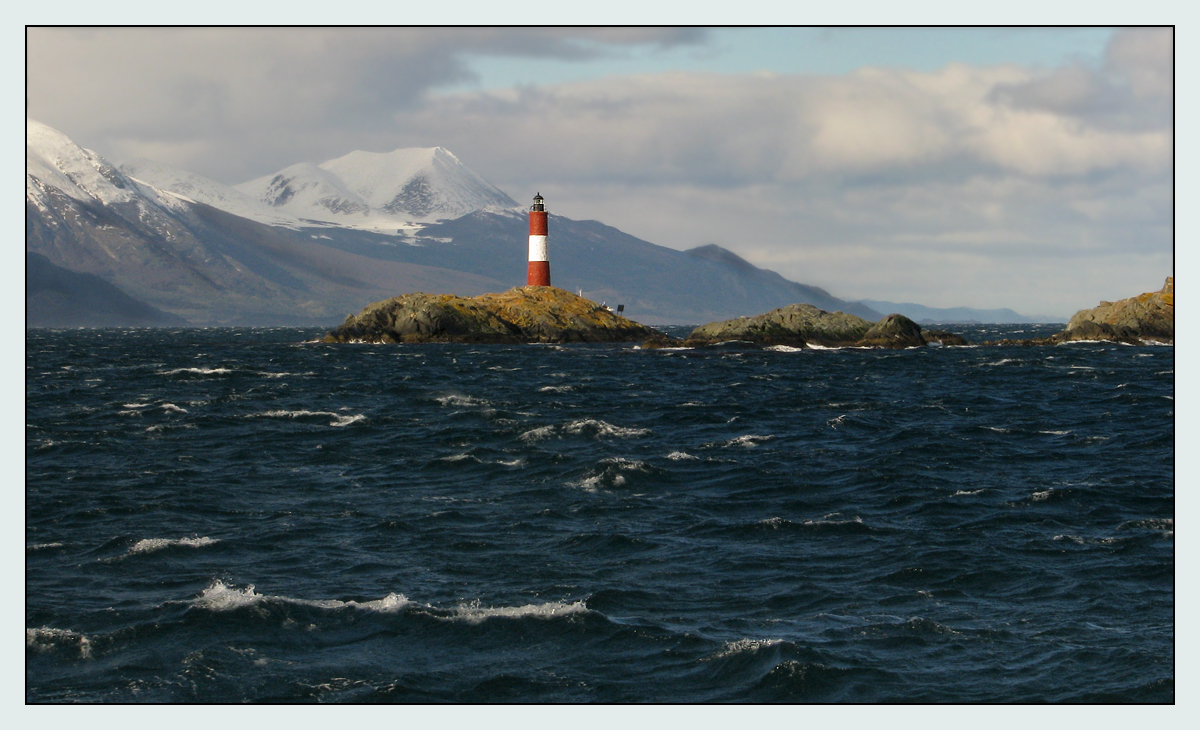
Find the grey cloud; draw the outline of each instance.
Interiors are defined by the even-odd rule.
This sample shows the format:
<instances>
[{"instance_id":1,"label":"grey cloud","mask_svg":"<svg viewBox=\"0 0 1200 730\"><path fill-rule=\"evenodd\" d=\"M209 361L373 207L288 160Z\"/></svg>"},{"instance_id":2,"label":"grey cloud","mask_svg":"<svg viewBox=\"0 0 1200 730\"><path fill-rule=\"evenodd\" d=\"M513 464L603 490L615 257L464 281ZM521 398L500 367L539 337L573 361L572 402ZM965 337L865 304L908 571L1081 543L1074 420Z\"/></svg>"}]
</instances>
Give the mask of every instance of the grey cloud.
<instances>
[{"instance_id":1,"label":"grey cloud","mask_svg":"<svg viewBox=\"0 0 1200 730\"><path fill-rule=\"evenodd\" d=\"M27 37L29 115L70 134L81 143L119 157L134 157L153 150L168 157L162 160L231 182L306 158L320 160L364 146L360 140L381 138L382 149L394 149L396 128L390 116L420 107L431 88L472 79L469 55L500 55L555 59L560 62L622 52L626 48L703 42L704 32L687 29L460 29L456 28L258 29L253 28L105 29L30 28Z\"/></svg>"},{"instance_id":2,"label":"grey cloud","mask_svg":"<svg viewBox=\"0 0 1200 730\"><path fill-rule=\"evenodd\" d=\"M1041 110L1073 117L1096 128L1110 130L1147 130L1171 125L1173 109L1173 31L1169 28L1125 29L1115 34L1106 51L1103 64L1095 69L1078 63L1064 68L1048 70L1016 83L997 85L991 96L996 102L1025 110Z\"/></svg>"}]
</instances>

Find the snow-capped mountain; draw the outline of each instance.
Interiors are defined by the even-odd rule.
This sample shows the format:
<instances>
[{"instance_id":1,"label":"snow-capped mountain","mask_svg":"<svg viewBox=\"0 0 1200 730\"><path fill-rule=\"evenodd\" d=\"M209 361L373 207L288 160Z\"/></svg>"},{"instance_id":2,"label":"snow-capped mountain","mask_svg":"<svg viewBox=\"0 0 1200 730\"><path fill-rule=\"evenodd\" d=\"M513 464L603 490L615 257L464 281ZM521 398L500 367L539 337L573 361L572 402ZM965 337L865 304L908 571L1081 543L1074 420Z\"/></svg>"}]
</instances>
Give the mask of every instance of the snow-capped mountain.
<instances>
[{"instance_id":1,"label":"snow-capped mountain","mask_svg":"<svg viewBox=\"0 0 1200 730\"><path fill-rule=\"evenodd\" d=\"M356 151L318 165L300 162L276 173L234 186L238 190L259 201L300 219L319 221L366 230L393 232L403 229L417 230L420 224L457 218L476 211L519 207L515 201L462 164L451 152L440 147L401 149L386 153Z\"/></svg>"},{"instance_id":2,"label":"snow-capped mountain","mask_svg":"<svg viewBox=\"0 0 1200 730\"><path fill-rule=\"evenodd\" d=\"M46 210L55 194L81 202L108 205L130 204L141 207L145 213L155 208L180 209L180 202L178 198L148 186L139 185L95 152L82 148L61 132L31 119L27 119L27 174L26 183L27 201L42 210Z\"/></svg>"},{"instance_id":3,"label":"snow-capped mountain","mask_svg":"<svg viewBox=\"0 0 1200 730\"><path fill-rule=\"evenodd\" d=\"M317 235L300 229L290 217L264 224L256 213L279 216L278 212L204 178L145 163L128 166L128 170L190 194L176 194L122 171L93 151L84 149L55 129L27 119L26 249L27 253L27 323L65 322L73 307L79 324L97 325L86 309L98 306L82 294L68 302L60 287L31 286L31 276L43 270L56 282L102 280L116 289L93 288L107 303L129 310L130 301L118 302L122 294L196 324L334 322L370 301L421 288L478 294L505 288L501 282L482 276L430 266L366 257L316 243ZM53 294L44 302L30 295L45 290ZM55 306L54 318L46 316L47 301ZM112 320L109 324L133 324L127 320Z\"/></svg>"},{"instance_id":4,"label":"snow-capped mountain","mask_svg":"<svg viewBox=\"0 0 1200 730\"><path fill-rule=\"evenodd\" d=\"M302 226L301 220L285 211L262 202L235 188L196 174L143 158L139 158L119 165L119 171L129 178L162 191L167 191L184 200L202 203L238 216L270 225L297 229Z\"/></svg>"}]
</instances>

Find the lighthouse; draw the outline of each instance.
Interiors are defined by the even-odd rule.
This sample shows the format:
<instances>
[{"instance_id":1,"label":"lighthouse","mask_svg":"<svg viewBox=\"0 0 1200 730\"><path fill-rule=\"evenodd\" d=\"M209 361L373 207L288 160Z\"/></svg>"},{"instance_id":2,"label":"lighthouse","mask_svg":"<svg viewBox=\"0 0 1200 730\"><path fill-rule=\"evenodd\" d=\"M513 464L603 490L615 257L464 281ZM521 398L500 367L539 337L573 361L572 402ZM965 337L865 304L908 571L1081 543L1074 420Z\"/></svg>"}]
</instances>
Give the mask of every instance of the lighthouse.
<instances>
[{"instance_id":1,"label":"lighthouse","mask_svg":"<svg viewBox=\"0 0 1200 730\"><path fill-rule=\"evenodd\" d=\"M551 281L547 247L548 227L548 215L545 209L542 197L539 192L535 195L533 204L530 209L528 269L527 286L551 286Z\"/></svg>"}]
</instances>

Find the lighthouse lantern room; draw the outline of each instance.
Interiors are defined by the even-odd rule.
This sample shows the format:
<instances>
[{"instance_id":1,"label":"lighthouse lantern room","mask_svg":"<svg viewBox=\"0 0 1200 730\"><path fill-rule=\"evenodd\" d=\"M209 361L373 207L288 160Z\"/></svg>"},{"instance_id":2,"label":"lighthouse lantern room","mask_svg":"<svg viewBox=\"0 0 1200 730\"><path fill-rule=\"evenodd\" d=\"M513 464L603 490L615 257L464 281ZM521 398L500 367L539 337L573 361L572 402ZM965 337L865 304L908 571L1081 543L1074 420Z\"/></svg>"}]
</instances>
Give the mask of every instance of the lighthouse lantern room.
<instances>
[{"instance_id":1,"label":"lighthouse lantern room","mask_svg":"<svg viewBox=\"0 0 1200 730\"><path fill-rule=\"evenodd\" d=\"M540 193L535 195L533 204L530 209L529 249L528 260L528 271L527 286L551 286L547 244L548 230L548 215L545 209L544 200Z\"/></svg>"}]
</instances>

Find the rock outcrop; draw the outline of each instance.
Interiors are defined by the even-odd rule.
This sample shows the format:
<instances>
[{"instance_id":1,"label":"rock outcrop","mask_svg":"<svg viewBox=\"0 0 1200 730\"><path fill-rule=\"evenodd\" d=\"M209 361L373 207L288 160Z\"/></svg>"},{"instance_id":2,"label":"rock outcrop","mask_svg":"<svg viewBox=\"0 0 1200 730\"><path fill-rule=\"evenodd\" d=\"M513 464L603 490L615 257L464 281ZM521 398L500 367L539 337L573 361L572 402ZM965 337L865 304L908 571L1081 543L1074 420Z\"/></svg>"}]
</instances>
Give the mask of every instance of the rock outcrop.
<instances>
[{"instance_id":1,"label":"rock outcrop","mask_svg":"<svg viewBox=\"0 0 1200 730\"><path fill-rule=\"evenodd\" d=\"M900 348L919 347L928 344L923 336L920 326L905 316L898 314L890 314L871 327L858 342L856 346L891 348Z\"/></svg>"},{"instance_id":2,"label":"rock outcrop","mask_svg":"<svg viewBox=\"0 0 1200 730\"><path fill-rule=\"evenodd\" d=\"M695 328L685 340L687 345L702 345L733 340L745 341L764 346L783 345L802 347L809 343L827 346L836 346L855 343L871 329L871 322L855 315L839 312L829 313L810 304L792 304L760 315L710 323Z\"/></svg>"},{"instance_id":3,"label":"rock outcrop","mask_svg":"<svg viewBox=\"0 0 1200 730\"><path fill-rule=\"evenodd\" d=\"M1121 341L1136 344L1144 341L1173 342L1174 334L1174 324L1173 277L1168 277L1162 290L1115 302L1103 302L1097 307L1077 312L1070 320L1065 330L1052 337L1056 342L1087 340Z\"/></svg>"},{"instance_id":4,"label":"rock outcrop","mask_svg":"<svg viewBox=\"0 0 1200 730\"><path fill-rule=\"evenodd\" d=\"M1168 277L1161 290L1114 302L1102 302L1098 307L1079 311L1072 317L1063 331L1046 338L992 341L982 343L986 345L1019 345L1023 346L1052 345L1075 341L1106 341L1130 344L1144 344L1151 342L1174 344L1174 322L1173 277Z\"/></svg>"},{"instance_id":5,"label":"rock outcrop","mask_svg":"<svg viewBox=\"0 0 1200 730\"><path fill-rule=\"evenodd\" d=\"M591 301L554 287L525 286L496 294L486 294L475 297L411 293L371 304L325 336L324 341L329 343L362 342L396 343L457 342L480 343L548 343L641 341L660 336L659 332L620 316Z\"/></svg>"},{"instance_id":6,"label":"rock outcrop","mask_svg":"<svg viewBox=\"0 0 1200 730\"><path fill-rule=\"evenodd\" d=\"M664 337L646 342L644 346L652 348L670 346L698 347L727 342L740 342L755 346L840 347L844 346L898 348L918 347L928 344L918 325L903 315L892 314L874 324L858 316L841 312L827 312L809 304L793 304L761 315L710 323L695 328L684 341L672 340ZM959 336L940 332L938 341L945 345L968 344Z\"/></svg>"}]
</instances>

